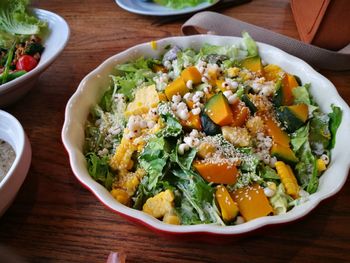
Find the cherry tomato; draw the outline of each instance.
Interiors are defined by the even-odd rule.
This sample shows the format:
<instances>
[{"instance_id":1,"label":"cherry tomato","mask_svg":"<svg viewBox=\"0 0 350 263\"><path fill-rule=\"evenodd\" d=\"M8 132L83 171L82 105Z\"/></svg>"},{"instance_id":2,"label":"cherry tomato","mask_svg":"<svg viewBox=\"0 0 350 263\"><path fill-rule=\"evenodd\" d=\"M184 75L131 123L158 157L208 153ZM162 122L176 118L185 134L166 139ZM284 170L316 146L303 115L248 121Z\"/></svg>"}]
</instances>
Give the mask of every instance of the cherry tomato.
<instances>
[{"instance_id":1,"label":"cherry tomato","mask_svg":"<svg viewBox=\"0 0 350 263\"><path fill-rule=\"evenodd\" d=\"M37 66L38 62L35 58L29 55L22 55L18 60L16 64L16 69L19 70L24 70L28 72L33 69Z\"/></svg>"}]
</instances>

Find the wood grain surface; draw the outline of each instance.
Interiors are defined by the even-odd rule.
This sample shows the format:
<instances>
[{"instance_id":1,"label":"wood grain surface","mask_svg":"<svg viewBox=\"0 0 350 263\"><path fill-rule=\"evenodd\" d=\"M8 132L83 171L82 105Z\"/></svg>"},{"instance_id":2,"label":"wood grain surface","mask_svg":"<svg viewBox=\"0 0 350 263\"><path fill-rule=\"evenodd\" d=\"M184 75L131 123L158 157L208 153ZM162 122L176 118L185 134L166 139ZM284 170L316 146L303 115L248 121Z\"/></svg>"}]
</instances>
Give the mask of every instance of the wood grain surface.
<instances>
[{"instance_id":1,"label":"wood grain surface","mask_svg":"<svg viewBox=\"0 0 350 263\"><path fill-rule=\"evenodd\" d=\"M322 203L309 215L298 222L287 225L265 229L247 236L222 240L206 237L187 239L160 235L141 225L135 224L108 210L87 190L75 178L70 168L68 158L62 143L60 134L64 119L64 111L67 101L74 92L82 78L107 58L136 44L170 36L180 35L180 26L185 21L180 21L158 27L151 24L159 18L142 16L126 12L117 6L113 0L38 0L32 2L33 6L58 13L69 23L71 31L70 40L65 50L57 60L41 77L34 89L22 99L6 109L21 122L31 142L33 153L30 171L13 205L0 220L0 262L4 262L4 253L20 256L26 262L105 262L110 251L125 252L129 262L350 262L350 183L348 179L344 187L335 197ZM225 10L222 13L269 29L292 37L299 38L292 16L288 0L253 0L251 3ZM321 71L324 75L332 81L343 98L350 104L350 72Z\"/></svg>"}]
</instances>

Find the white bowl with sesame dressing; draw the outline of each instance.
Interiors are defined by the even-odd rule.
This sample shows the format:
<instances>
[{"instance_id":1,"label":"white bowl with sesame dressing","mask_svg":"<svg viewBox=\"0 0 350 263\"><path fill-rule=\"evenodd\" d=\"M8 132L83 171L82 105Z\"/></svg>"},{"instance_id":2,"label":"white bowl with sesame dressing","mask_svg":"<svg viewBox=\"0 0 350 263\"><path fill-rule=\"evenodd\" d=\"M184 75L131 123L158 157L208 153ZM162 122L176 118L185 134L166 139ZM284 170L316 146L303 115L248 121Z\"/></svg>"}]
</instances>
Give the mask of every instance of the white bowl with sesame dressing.
<instances>
[{"instance_id":1,"label":"white bowl with sesame dressing","mask_svg":"<svg viewBox=\"0 0 350 263\"><path fill-rule=\"evenodd\" d=\"M30 143L20 122L12 115L4 111L0 110L0 140L3 144L1 148L0 159L0 217L4 213L14 200L26 176L30 166L32 156ZM12 148L11 151L15 155L14 158L9 158L10 153L7 149L9 149L8 145ZM6 149L3 147L5 144L3 142L7 143Z\"/></svg>"},{"instance_id":2,"label":"white bowl with sesame dressing","mask_svg":"<svg viewBox=\"0 0 350 263\"><path fill-rule=\"evenodd\" d=\"M196 36L175 37L158 40L156 49L148 43L140 44L113 56L106 60L82 80L76 91L67 103L65 114L65 120L62 132L62 139L69 156L72 171L79 181L88 189L106 206L111 210L134 221L139 222L154 230L171 234L200 234L207 233L221 235L238 235L253 231L264 226L287 223L302 218L312 210L323 200L338 193L347 179L350 163L350 141L346 139L350 133L350 108L340 96L333 84L305 62L279 49L263 43L258 43L260 55L265 62L278 65L287 72L299 76L304 83L311 83L311 93L323 112L330 112L332 103L338 106L343 110L343 118L337 134L335 147L332 151L332 160L326 172L321 176L317 192L311 195L308 201L295 207L283 215L267 216L258 218L242 224L229 226L221 226L209 224L187 225L172 225L166 224L142 212L123 205L116 201L110 193L101 185L92 179L88 172L83 150L85 136L84 131L85 124L90 110L93 105L97 104L104 92L108 87L110 83L109 75L114 72L115 65L142 57L159 57L163 52L165 46L174 45L184 48L190 47L198 50L205 43L217 45L239 44L242 40L241 38L206 35L194 35Z\"/></svg>"}]
</instances>

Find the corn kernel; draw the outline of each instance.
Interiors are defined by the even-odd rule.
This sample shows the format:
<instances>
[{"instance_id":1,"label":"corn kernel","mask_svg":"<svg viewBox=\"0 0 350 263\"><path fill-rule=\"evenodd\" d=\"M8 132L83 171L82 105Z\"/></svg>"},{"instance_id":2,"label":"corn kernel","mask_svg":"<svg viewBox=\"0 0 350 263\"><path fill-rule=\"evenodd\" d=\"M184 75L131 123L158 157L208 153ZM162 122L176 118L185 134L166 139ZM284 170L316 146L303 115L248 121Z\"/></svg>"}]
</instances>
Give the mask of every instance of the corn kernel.
<instances>
[{"instance_id":1,"label":"corn kernel","mask_svg":"<svg viewBox=\"0 0 350 263\"><path fill-rule=\"evenodd\" d=\"M317 159L317 166L318 172L322 172L322 171L326 170L326 165L323 159Z\"/></svg>"},{"instance_id":2,"label":"corn kernel","mask_svg":"<svg viewBox=\"0 0 350 263\"><path fill-rule=\"evenodd\" d=\"M119 202L122 204L127 205L128 205L129 201L130 201L128 193L125 190L121 189L114 189L110 191L112 192L111 193L114 198Z\"/></svg>"},{"instance_id":3,"label":"corn kernel","mask_svg":"<svg viewBox=\"0 0 350 263\"><path fill-rule=\"evenodd\" d=\"M175 225L180 225L180 219L177 215L169 213L168 213L164 215L163 220L164 223Z\"/></svg>"},{"instance_id":4,"label":"corn kernel","mask_svg":"<svg viewBox=\"0 0 350 263\"><path fill-rule=\"evenodd\" d=\"M158 49L157 48L157 42L153 40L153 41L150 42L151 48L154 50Z\"/></svg>"}]
</instances>

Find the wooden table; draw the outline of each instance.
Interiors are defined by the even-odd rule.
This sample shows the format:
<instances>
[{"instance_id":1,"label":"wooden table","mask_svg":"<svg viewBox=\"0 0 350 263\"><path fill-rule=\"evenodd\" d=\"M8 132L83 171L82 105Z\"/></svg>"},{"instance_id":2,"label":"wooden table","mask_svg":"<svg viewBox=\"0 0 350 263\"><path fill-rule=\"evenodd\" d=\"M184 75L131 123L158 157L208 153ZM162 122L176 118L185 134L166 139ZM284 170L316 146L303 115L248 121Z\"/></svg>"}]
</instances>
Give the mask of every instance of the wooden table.
<instances>
[{"instance_id":1,"label":"wooden table","mask_svg":"<svg viewBox=\"0 0 350 263\"><path fill-rule=\"evenodd\" d=\"M71 171L66 153L61 141L61 130L64 119L64 110L67 101L74 92L82 78L108 57L136 44L165 37L180 35L181 21L159 27L152 25L156 18L140 16L126 12L120 8L111 0L49 0L38 0L33 2L33 6L56 12L66 19L71 29L71 38L65 50L57 60L41 77L35 88L26 96L6 110L18 118L22 124L31 142L33 153L30 171L13 205L0 220L0 244L30 262L105 262L110 251L124 251L127 255L127 262L273 262L277 261L306 262L350 262L350 184L349 179L339 194L330 200L321 204L317 209L304 219L286 226L268 229L252 235L219 242L210 242L210 237L206 238L207 242L172 238L159 235L144 227L130 222L105 208L91 193L81 186ZM298 34L291 14L291 10L287 0L253 0L250 4L228 9L223 13L298 39ZM343 98L350 104L350 72L340 72L322 71L334 84Z\"/></svg>"}]
</instances>

